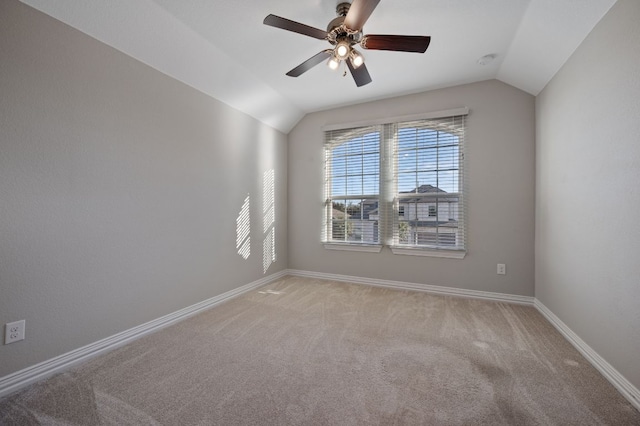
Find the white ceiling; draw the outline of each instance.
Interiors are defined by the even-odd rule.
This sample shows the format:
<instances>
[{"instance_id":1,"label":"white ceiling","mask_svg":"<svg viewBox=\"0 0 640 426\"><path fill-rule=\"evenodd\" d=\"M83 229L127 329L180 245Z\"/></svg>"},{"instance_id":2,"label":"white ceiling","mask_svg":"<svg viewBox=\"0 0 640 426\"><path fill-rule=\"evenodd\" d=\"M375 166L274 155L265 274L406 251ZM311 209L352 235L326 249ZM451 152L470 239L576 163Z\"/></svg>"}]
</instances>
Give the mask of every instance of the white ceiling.
<instances>
[{"instance_id":1,"label":"white ceiling","mask_svg":"<svg viewBox=\"0 0 640 426\"><path fill-rule=\"evenodd\" d=\"M349 74L345 77L321 64L297 78L287 77L285 73L328 46L328 42L263 25L262 20L270 13L322 29L336 16L335 7L341 0L112 0L108 1L68 0L21 0L33 7L129 55L286 133L308 112L449 86L495 78L535 95L540 92L616 0L382 0L364 27L364 34L430 35L432 43L425 54L365 50L366 65L373 79L371 84L358 88ZM476 62L486 54L498 55L493 63L482 66Z\"/></svg>"}]
</instances>

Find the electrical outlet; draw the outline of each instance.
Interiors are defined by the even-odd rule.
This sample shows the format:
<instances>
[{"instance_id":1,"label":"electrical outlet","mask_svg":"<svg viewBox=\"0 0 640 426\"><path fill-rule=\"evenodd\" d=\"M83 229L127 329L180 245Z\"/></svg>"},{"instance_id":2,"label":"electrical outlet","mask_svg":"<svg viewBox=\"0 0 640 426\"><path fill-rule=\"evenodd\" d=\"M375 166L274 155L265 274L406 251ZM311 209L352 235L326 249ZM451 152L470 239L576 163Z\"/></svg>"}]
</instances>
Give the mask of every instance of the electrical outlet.
<instances>
[{"instance_id":1,"label":"electrical outlet","mask_svg":"<svg viewBox=\"0 0 640 426\"><path fill-rule=\"evenodd\" d=\"M25 339L25 320L21 320L19 321L5 324L5 338L4 345L16 342Z\"/></svg>"},{"instance_id":2,"label":"electrical outlet","mask_svg":"<svg viewBox=\"0 0 640 426\"><path fill-rule=\"evenodd\" d=\"M506 273L506 265L504 264L497 264L497 274L501 275L505 275Z\"/></svg>"}]
</instances>

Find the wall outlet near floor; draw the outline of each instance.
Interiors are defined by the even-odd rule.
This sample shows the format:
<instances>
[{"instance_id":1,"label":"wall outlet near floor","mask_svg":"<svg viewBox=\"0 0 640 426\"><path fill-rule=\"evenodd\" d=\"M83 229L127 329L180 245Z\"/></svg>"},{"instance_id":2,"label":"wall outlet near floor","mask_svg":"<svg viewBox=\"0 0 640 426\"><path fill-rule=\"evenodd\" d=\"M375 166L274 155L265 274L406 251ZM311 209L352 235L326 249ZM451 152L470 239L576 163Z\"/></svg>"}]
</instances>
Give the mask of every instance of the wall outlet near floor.
<instances>
[{"instance_id":1,"label":"wall outlet near floor","mask_svg":"<svg viewBox=\"0 0 640 426\"><path fill-rule=\"evenodd\" d=\"M4 345L16 342L25 339L25 320L22 320L14 322L5 324L5 336Z\"/></svg>"},{"instance_id":2,"label":"wall outlet near floor","mask_svg":"<svg viewBox=\"0 0 640 426\"><path fill-rule=\"evenodd\" d=\"M497 264L497 274L501 275L505 275L506 273L506 265L504 264Z\"/></svg>"}]
</instances>

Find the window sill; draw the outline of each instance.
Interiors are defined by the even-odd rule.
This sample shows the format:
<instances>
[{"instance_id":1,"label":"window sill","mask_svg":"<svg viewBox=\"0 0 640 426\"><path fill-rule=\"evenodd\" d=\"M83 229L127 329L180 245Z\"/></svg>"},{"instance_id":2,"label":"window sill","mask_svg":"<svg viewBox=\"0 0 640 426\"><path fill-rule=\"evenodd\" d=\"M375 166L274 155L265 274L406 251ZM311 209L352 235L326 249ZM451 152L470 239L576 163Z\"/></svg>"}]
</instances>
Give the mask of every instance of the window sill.
<instances>
[{"instance_id":1,"label":"window sill","mask_svg":"<svg viewBox=\"0 0 640 426\"><path fill-rule=\"evenodd\" d=\"M466 251L462 250L431 249L427 248L407 247L392 246L391 249L393 254L402 255L420 256L445 258L462 259L466 256Z\"/></svg>"},{"instance_id":2,"label":"window sill","mask_svg":"<svg viewBox=\"0 0 640 426\"><path fill-rule=\"evenodd\" d=\"M379 253L383 247L381 245L361 244L353 244L331 243L323 243L325 249L332 250L346 251L369 252Z\"/></svg>"}]
</instances>

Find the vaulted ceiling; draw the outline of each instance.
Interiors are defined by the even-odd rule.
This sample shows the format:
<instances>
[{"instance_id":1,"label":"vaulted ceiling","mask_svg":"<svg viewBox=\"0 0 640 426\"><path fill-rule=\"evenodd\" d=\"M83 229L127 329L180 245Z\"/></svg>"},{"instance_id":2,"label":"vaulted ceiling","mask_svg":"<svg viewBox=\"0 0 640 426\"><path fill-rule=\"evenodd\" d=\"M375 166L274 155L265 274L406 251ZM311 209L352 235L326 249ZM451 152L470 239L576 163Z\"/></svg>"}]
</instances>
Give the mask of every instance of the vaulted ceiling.
<instances>
[{"instance_id":1,"label":"vaulted ceiling","mask_svg":"<svg viewBox=\"0 0 640 426\"><path fill-rule=\"evenodd\" d=\"M330 45L326 42L261 24L263 19L271 13L324 30L336 14L336 6L341 0L127 0L21 0L27 4L137 59L286 133L307 113L361 102L495 78L536 96L540 92L616 0L381 0L364 27L364 34L399 34L432 36L431 44L425 54L399 52L364 50L366 64L374 82L358 88L349 74L343 76L345 70L332 71L321 63L298 78L287 77L285 73ZM481 66L477 60L488 54L496 55L495 61Z\"/></svg>"}]
</instances>

